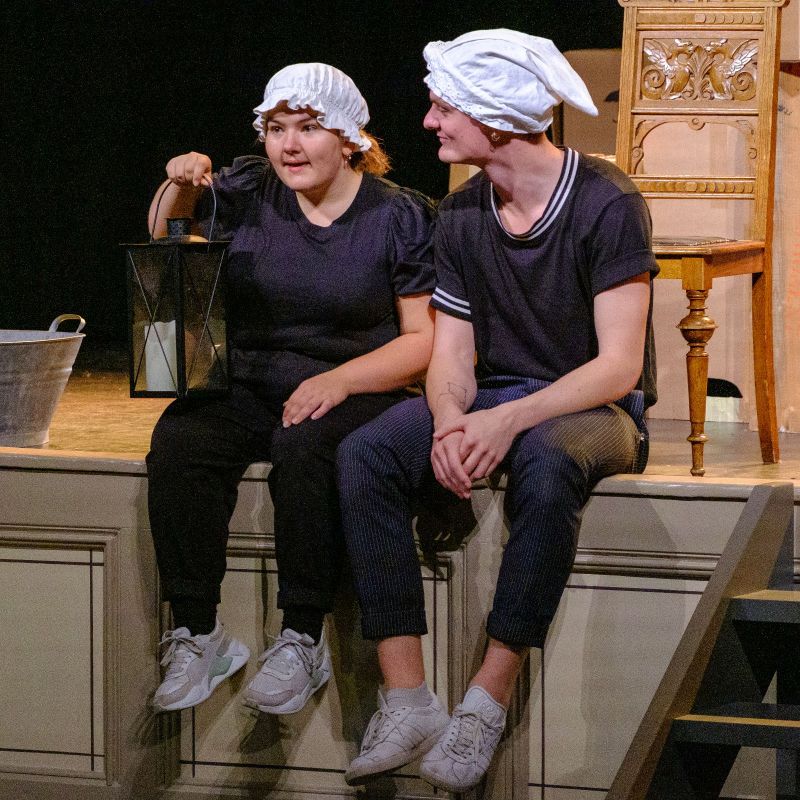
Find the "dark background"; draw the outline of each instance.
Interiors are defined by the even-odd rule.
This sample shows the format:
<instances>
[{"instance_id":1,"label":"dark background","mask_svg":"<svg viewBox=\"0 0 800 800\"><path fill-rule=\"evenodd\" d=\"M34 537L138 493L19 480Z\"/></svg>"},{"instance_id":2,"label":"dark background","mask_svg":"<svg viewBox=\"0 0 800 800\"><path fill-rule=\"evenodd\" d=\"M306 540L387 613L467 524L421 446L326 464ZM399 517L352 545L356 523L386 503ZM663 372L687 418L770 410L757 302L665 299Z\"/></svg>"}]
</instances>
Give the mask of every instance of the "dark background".
<instances>
[{"instance_id":1,"label":"dark background","mask_svg":"<svg viewBox=\"0 0 800 800\"><path fill-rule=\"evenodd\" d=\"M217 167L257 147L251 109L260 102L267 79L286 64L303 61L326 61L349 73L367 99L372 118L367 130L381 138L395 165L388 177L439 198L446 193L448 168L437 161L435 139L420 124L427 107L422 49L429 40L448 39L477 28L508 27L551 38L562 50L620 45L623 13L616 0L507 0L328 2L305 0L258 2L176 2L172 0L131 0L127 2L38 2L5 3L2 12L2 163L0 177L3 240L0 244L0 328L44 328L60 312L76 312L87 318L89 341L117 343L126 340L123 260L118 242L146 241L146 210L169 157L192 149L207 153Z\"/></svg>"}]
</instances>

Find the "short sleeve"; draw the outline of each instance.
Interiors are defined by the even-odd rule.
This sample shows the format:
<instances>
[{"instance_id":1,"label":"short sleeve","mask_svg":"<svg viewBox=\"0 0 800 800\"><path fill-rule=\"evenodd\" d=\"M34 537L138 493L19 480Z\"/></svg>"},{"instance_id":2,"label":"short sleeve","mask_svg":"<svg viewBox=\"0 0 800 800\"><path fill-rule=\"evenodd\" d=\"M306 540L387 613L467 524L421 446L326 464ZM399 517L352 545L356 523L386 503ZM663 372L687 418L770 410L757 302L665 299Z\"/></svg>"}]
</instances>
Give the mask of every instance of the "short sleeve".
<instances>
[{"instance_id":1,"label":"short sleeve","mask_svg":"<svg viewBox=\"0 0 800 800\"><path fill-rule=\"evenodd\" d=\"M471 311L464 283L463 274L455 248L452 246L450 224L452 212L440 214L437 220L434 242L436 273L437 283L430 304L438 310L466 321L471 321Z\"/></svg>"},{"instance_id":2,"label":"short sleeve","mask_svg":"<svg viewBox=\"0 0 800 800\"><path fill-rule=\"evenodd\" d=\"M195 218L205 237L218 240L223 239L231 239L242 221L245 210L259 189L268 169L268 159L255 156L243 156L235 159L230 167L225 167L213 175L213 192L207 188L200 197L195 210ZM212 218L214 227L211 232Z\"/></svg>"},{"instance_id":3,"label":"short sleeve","mask_svg":"<svg viewBox=\"0 0 800 800\"><path fill-rule=\"evenodd\" d=\"M593 297L621 282L646 272L655 277L659 270L652 248L650 215L644 199L638 192L630 192L620 196L605 208L592 229L590 239L587 243L591 289Z\"/></svg>"},{"instance_id":4,"label":"short sleeve","mask_svg":"<svg viewBox=\"0 0 800 800\"><path fill-rule=\"evenodd\" d=\"M423 195L410 189L401 189L393 201L393 211L389 232L393 261L391 271L391 282L395 295L402 296L432 292L436 281L433 260L433 232L435 213L432 203Z\"/></svg>"}]
</instances>

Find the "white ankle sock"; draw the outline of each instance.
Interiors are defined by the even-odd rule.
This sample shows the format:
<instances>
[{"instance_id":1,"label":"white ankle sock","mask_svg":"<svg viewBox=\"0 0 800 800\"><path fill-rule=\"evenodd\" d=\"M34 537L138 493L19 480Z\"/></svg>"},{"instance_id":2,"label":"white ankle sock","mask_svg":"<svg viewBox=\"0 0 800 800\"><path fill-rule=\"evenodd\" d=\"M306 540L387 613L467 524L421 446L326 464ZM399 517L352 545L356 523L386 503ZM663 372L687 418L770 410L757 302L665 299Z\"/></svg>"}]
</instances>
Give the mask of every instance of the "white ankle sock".
<instances>
[{"instance_id":1,"label":"white ankle sock","mask_svg":"<svg viewBox=\"0 0 800 800\"><path fill-rule=\"evenodd\" d=\"M391 708L396 708L404 706L419 708L429 706L432 700L432 695L425 681L419 687L413 688L395 688L386 690L383 692L387 705Z\"/></svg>"}]
</instances>

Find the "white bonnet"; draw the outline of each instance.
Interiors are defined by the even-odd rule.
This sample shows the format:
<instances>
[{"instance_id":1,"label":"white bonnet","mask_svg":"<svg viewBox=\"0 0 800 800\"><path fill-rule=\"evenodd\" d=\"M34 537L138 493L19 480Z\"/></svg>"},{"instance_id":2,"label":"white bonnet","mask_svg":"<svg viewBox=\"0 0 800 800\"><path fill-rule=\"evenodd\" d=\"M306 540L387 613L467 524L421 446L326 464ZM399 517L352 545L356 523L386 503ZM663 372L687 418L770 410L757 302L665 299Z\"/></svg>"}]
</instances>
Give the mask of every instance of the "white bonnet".
<instances>
[{"instance_id":1,"label":"white bonnet","mask_svg":"<svg viewBox=\"0 0 800 800\"><path fill-rule=\"evenodd\" d=\"M480 122L495 129L518 133L538 133L546 130L552 122L552 108L563 101L591 115L598 113L584 82L550 40L507 29L472 31L449 42L437 41L427 44L423 53L429 72L424 81L430 90L446 102Z\"/></svg>"},{"instance_id":2,"label":"white bonnet","mask_svg":"<svg viewBox=\"0 0 800 800\"><path fill-rule=\"evenodd\" d=\"M259 139L264 140L264 114L284 102L293 110L310 108L317 112L317 120L324 128L340 130L346 140L356 145L361 152L368 150L372 144L360 132L369 121L369 111L365 100L350 77L340 70L330 65L315 62L290 65L277 72L266 85L263 102L253 110L256 116L253 126L259 133Z\"/></svg>"}]
</instances>

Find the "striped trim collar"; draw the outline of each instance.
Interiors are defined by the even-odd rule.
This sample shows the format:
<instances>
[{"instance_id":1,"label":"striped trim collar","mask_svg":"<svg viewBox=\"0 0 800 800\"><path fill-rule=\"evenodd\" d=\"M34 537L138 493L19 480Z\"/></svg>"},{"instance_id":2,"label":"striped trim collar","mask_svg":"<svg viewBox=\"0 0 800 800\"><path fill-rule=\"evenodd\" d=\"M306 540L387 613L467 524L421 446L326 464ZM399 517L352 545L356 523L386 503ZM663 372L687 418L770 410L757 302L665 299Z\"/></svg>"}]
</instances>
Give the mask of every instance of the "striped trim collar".
<instances>
[{"instance_id":1,"label":"striped trim collar","mask_svg":"<svg viewBox=\"0 0 800 800\"><path fill-rule=\"evenodd\" d=\"M513 234L504 227L499 215L494 188L490 182L490 195L491 209L498 224L507 236L516 240L530 240L544 233L554 222L560 213L573 186L577 170L579 158L577 151L567 147L563 149L565 156L558 182L542 215L528 232L521 234Z\"/></svg>"}]
</instances>

